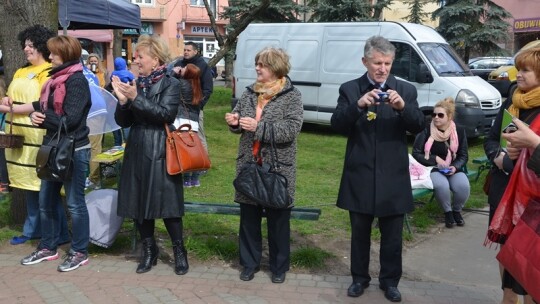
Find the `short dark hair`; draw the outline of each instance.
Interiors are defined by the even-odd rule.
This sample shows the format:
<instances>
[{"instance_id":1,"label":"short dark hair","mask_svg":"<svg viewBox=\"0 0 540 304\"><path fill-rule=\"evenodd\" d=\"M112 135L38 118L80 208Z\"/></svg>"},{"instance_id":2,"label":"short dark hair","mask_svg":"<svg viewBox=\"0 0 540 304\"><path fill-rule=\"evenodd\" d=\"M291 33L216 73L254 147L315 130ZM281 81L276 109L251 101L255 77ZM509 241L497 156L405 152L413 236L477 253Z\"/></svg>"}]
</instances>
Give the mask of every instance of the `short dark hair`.
<instances>
[{"instance_id":1,"label":"short dark hair","mask_svg":"<svg viewBox=\"0 0 540 304\"><path fill-rule=\"evenodd\" d=\"M30 27L29 27L18 33L17 38L19 41L22 49L25 49L25 40L30 40L37 51L42 54L45 60L49 62L49 58L50 52L47 46L47 41L58 34L46 27L42 25L35 25Z\"/></svg>"},{"instance_id":2,"label":"short dark hair","mask_svg":"<svg viewBox=\"0 0 540 304\"><path fill-rule=\"evenodd\" d=\"M192 46L195 51L199 52L199 49L197 44L191 41L188 42L187 43L186 41L185 46L190 45L188 46Z\"/></svg>"}]
</instances>

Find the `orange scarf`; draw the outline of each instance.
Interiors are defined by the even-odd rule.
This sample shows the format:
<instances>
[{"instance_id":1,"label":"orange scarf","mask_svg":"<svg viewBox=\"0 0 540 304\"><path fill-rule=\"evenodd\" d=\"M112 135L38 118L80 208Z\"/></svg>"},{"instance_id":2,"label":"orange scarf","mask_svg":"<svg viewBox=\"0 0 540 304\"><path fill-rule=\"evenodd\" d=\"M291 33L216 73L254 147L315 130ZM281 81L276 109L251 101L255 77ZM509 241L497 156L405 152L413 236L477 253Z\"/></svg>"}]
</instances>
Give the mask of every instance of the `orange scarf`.
<instances>
[{"instance_id":1,"label":"orange scarf","mask_svg":"<svg viewBox=\"0 0 540 304\"><path fill-rule=\"evenodd\" d=\"M512 104L508 110L514 117L519 117L519 109L528 109L535 108L540 106L540 87L536 87L536 88L528 92L523 92L520 88L516 89L512 97Z\"/></svg>"},{"instance_id":2,"label":"orange scarf","mask_svg":"<svg viewBox=\"0 0 540 304\"><path fill-rule=\"evenodd\" d=\"M262 116L263 109L270 100L277 94L282 91L286 83L285 76L274 81L262 83L263 82L256 82L253 87L254 91L258 94L255 121L259 122ZM260 148L260 141L256 140L253 145L253 155L260 163L261 159L258 156Z\"/></svg>"}]
</instances>

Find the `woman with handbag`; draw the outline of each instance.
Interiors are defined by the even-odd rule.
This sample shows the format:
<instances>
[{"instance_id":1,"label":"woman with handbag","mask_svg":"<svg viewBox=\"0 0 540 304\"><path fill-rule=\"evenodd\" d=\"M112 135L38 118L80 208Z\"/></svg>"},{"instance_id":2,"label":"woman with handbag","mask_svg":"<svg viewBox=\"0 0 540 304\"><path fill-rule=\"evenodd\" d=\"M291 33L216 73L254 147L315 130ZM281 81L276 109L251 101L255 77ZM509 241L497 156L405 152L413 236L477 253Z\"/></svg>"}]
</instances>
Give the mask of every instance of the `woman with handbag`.
<instances>
[{"instance_id":1,"label":"woman with handbag","mask_svg":"<svg viewBox=\"0 0 540 304\"><path fill-rule=\"evenodd\" d=\"M430 176L433 183L433 187L436 200L444 211L445 221L445 226L450 229L455 225L463 227L465 223L461 214L462 209L470 194L470 186L468 178L462 168L467 164L468 158L468 147L466 134L464 128L457 128L454 122L455 106L454 102L451 98L447 98L435 104L432 115L432 120L430 124L424 131L417 134L413 147L412 156L420 163L425 166L433 166Z\"/></svg>"},{"instance_id":2,"label":"woman with handbag","mask_svg":"<svg viewBox=\"0 0 540 304\"><path fill-rule=\"evenodd\" d=\"M59 239L55 232L59 230L59 219L56 214L57 206L62 203L61 188L64 187L67 199L67 206L70 213L72 224L72 238L71 247L64 260L58 267L58 271L64 272L73 270L88 263L89 220L84 191L84 184L90 156L90 144L88 139L89 129L86 124L86 120L91 104L89 84L82 72L83 68L79 60L82 52L82 47L78 40L73 37L60 35L49 39L47 43L53 68L50 72L51 77L42 88L40 100L32 103L14 106L14 113L29 113L33 125L46 129L42 147L57 139L72 143L70 151L64 151L71 165L70 173L60 180L50 176L47 180L42 177L39 199L41 214L42 238L36 250L21 260L21 264L30 265L45 261L54 260L58 258L57 248L59 244ZM59 127L64 125L66 130L59 133Z\"/></svg>"},{"instance_id":3,"label":"woman with handbag","mask_svg":"<svg viewBox=\"0 0 540 304\"><path fill-rule=\"evenodd\" d=\"M172 124L176 117L180 101L180 85L178 80L167 75L166 66L170 56L167 45L158 37L141 35L135 48L137 54L133 64L138 67L139 75L136 82L124 83L116 76L112 76L112 85L119 102L116 109L115 118L118 125L124 128L130 127L129 137L125 148L123 165L118 190L118 216L134 219L142 241L142 256L136 272L141 273L148 272L158 262L159 250L154 237L155 220L162 218L173 245L175 264L174 272L179 275L187 274L189 268L186 250L183 241L183 230L184 200L181 174L169 175L166 169L165 149L167 136L164 124Z\"/></svg>"},{"instance_id":4,"label":"woman with handbag","mask_svg":"<svg viewBox=\"0 0 540 304\"><path fill-rule=\"evenodd\" d=\"M200 70L196 65L189 63L184 68L180 67L180 78L176 78L180 81L181 99L181 103L174 125L177 129L183 124L190 124L193 131L195 131L201 140L201 143L205 144L206 142L201 137L199 131L199 116L201 103L203 96L200 79ZM200 187L200 182L199 177L201 172L200 171L183 173L183 188ZM207 150L206 146L203 147Z\"/></svg>"},{"instance_id":5,"label":"woman with handbag","mask_svg":"<svg viewBox=\"0 0 540 304\"><path fill-rule=\"evenodd\" d=\"M525 170L521 170L522 163L516 161L522 152L520 148L515 148L510 145L506 147L501 142L501 134L506 126L502 126L504 110L508 110L512 116L516 117L530 125L537 118L540 111L540 47L522 51L516 56L515 63L518 70L517 79L518 87L512 96L507 99L501 108L490 131L484 143L484 149L487 156L494 164L491 170L491 186L489 187L488 202L490 206L490 223L488 235L490 241L503 244L510 234L517 221L513 220L513 215L518 214L524 210L524 202L511 199L507 199L509 195L514 195L516 183L527 178ZM516 303L519 295L524 295L525 303L532 303L532 299L521 285L510 273L503 269L501 264L503 296L502 303ZM521 187L523 189L536 186L530 183ZM537 190L535 196L539 194Z\"/></svg>"},{"instance_id":6,"label":"woman with handbag","mask_svg":"<svg viewBox=\"0 0 540 304\"><path fill-rule=\"evenodd\" d=\"M5 149L6 159L10 182L10 187L22 190L25 198L27 215L23 227L21 236L15 236L9 241L13 245L23 244L30 239L41 239L41 226L39 206L39 193L41 181L36 174L35 162L38 149L42 142L45 130L33 127L29 116L25 113L8 116L6 122L11 120L13 124L13 134L23 135L25 143L21 149ZM3 103L7 105L13 100L17 104L25 104L33 102L39 99L42 87L50 77L51 64L49 58L50 52L47 48L47 40L58 34L42 25L34 25L23 30L17 36L22 50L26 57L27 63L16 71L10 84ZM60 244L67 243L70 239L65 211L63 205L59 204L56 211L60 219L60 226L59 230Z\"/></svg>"},{"instance_id":7,"label":"woman with handbag","mask_svg":"<svg viewBox=\"0 0 540 304\"><path fill-rule=\"evenodd\" d=\"M237 177L244 165L254 160L260 163L267 164L271 162L272 143L271 138L274 142L279 162L277 172L286 177L288 184L287 188L289 196L294 200L296 172L296 143L303 121L303 107L299 90L293 86L290 79L287 75L290 69L289 57L284 50L275 48L265 48L256 55L255 60L256 82L247 88L231 113L225 114L225 119L231 131L241 135L239 146L236 170ZM283 283L290 265L290 217L292 205L284 209L275 209L262 207L254 201L236 190L235 197L235 202L240 203L240 226L239 233L240 263L243 268L239 279L246 281L252 280L256 272L260 269L262 249L261 221L264 214L267 218L269 255L269 265L272 275L271 279L273 283Z\"/></svg>"}]
</instances>

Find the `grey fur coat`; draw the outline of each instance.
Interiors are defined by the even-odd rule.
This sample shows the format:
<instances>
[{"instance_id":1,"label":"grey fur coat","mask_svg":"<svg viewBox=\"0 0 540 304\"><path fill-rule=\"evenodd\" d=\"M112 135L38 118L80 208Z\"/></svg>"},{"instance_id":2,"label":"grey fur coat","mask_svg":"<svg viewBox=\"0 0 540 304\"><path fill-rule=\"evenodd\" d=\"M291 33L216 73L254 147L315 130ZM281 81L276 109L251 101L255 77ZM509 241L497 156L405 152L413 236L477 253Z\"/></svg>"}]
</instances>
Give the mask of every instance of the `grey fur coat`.
<instances>
[{"instance_id":1,"label":"grey fur coat","mask_svg":"<svg viewBox=\"0 0 540 304\"><path fill-rule=\"evenodd\" d=\"M263 142L261 144L261 154L264 162L270 162L270 156L269 151L270 125L272 125L274 130L274 140L276 144L278 158L280 165L279 173L283 174L288 179L288 189L290 196L294 199L296 179L296 166L297 138L301 130L303 119L303 107L299 90L293 86L288 76L283 90L274 96L263 109L262 115L255 132L243 131L240 126L236 128L230 127L232 132L241 134L238 152L236 171L237 176L242 165L248 161L253 160L252 149L254 140L259 140L263 139L263 131L266 132ZM233 110L233 113L239 113L241 117L250 117L255 118L257 102L257 95L253 89L253 85L250 85L245 91ZM255 205L256 203L236 191L235 196L235 202Z\"/></svg>"}]
</instances>

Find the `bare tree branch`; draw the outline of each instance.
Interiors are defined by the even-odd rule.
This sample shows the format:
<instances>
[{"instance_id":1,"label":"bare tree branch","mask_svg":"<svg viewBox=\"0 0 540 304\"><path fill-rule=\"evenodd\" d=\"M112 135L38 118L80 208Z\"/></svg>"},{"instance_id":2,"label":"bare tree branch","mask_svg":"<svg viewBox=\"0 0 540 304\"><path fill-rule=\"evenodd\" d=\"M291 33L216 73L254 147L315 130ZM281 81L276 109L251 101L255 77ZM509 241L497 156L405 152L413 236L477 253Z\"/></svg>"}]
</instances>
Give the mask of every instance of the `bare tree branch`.
<instances>
[{"instance_id":1,"label":"bare tree branch","mask_svg":"<svg viewBox=\"0 0 540 304\"><path fill-rule=\"evenodd\" d=\"M209 62L209 66L214 66L233 48L236 43L237 38L242 31L265 10L270 6L270 0L262 0L260 5L253 10L237 19L237 21L234 25L234 29L230 32L225 35L225 39L219 34L217 26L208 2L208 0L203 0L208 13L215 36L218 41L218 45L221 46L219 50Z\"/></svg>"}]
</instances>

